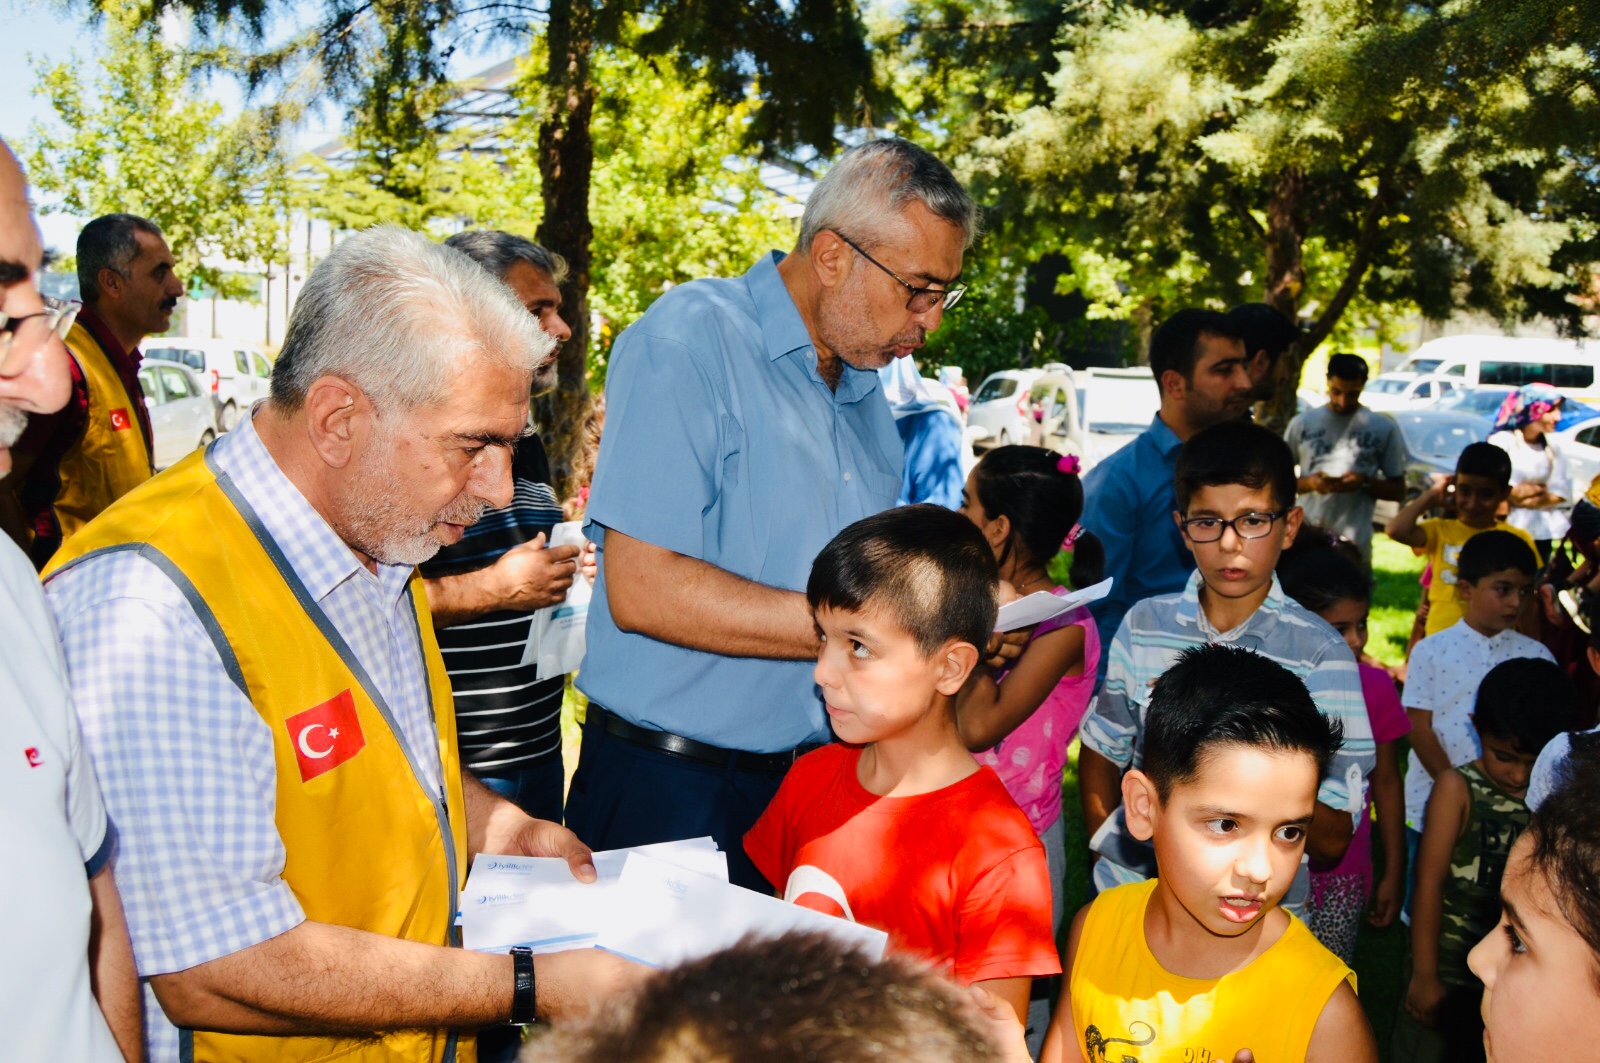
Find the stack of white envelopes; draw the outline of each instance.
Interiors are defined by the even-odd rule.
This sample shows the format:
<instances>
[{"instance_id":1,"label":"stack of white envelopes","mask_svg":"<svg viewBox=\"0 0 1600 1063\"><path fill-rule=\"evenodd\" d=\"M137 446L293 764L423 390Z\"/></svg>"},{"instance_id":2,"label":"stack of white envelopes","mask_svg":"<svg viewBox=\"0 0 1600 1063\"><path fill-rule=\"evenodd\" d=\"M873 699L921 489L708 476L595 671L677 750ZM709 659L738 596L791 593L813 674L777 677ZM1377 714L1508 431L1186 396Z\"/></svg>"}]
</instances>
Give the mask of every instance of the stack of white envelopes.
<instances>
[{"instance_id":1,"label":"stack of white envelopes","mask_svg":"<svg viewBox=\"0 0 1600 1063\"><path fill-rule=\"evenodd\" d=\"M726 855L708 837L594 853L598 882L578 882L564 859L484 855L476 857L460 899L459 923L466 948L493 953L524 945L539 954L594 946L651 966L666 967L727 948L748 934L775 936L791 930L820 930L879 959L887 942L886 933L728 883Z\"/></svg>"}]
</instances>

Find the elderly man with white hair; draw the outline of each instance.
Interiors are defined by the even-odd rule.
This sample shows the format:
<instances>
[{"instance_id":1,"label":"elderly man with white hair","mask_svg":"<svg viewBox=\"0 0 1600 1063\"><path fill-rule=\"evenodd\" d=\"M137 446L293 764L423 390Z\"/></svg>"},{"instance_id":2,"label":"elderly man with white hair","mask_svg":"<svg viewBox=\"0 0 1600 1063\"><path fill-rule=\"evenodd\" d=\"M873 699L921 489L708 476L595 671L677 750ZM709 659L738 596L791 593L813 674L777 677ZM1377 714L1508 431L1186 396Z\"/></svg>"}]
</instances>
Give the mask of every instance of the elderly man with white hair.
<instances>
[{"instance_id":1,"label":"elderly man with white hair","mask_svg":"<svg viewBox=\"0 0 1600 1063\"><path fill-rule=\"evenodd\" d=\"M464 952L452 924L469 856L481 852L565 857L579 879L594 878L589 850L562 826L532 819L461 770L449 687L415 566L511 495L510 447L525 429L530 380L554 347L508 290L464 255L393 227L347 238L311 274L294 311L268 400L234 432L125 496L73 537L45 574L88 744L122 837L118 864L139 973L148 990L148 1049L151 1060L471 1060L473 1028L580 1011L630 966L595 950L543 956Z\"/></svg>"}]
</instances>

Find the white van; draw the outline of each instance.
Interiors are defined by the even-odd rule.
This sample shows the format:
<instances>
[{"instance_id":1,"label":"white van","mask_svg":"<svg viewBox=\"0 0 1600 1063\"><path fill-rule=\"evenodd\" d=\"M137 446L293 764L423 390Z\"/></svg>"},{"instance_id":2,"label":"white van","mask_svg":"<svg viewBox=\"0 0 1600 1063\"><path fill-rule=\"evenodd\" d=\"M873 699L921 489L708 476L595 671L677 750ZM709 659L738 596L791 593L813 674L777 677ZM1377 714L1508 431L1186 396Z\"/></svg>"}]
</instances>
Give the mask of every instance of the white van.
<instances>
[{"instance_id":1,"label":"white van","mask_svg":"<svg viewBox=\"0 0 1600 1063\"><path fill-rule=\"evenodd\" d=\"M1597 350L1569 340L1491 336L1449 336L1423 343L1398 370L1460 379L1466 387L1515 387L1534 382L1547 383L1580 399L1600 398L1600 385L1597 381Z\"/></svg>"},{"instance_id":2,"label":"white van","mask_svg":"<svg viewBox=\"0 0 1600 1063\"><path fill-rule=\"evenodd\" d=\"M146 357L183 364L192 370L210 390L218 409L218 425L225 433L236 424L239 416L256 401L267 397L270 389L271 366L258 348L250 344L227 340L178 337L148 338L140 347Z\"/></svg>"}]
</instances>

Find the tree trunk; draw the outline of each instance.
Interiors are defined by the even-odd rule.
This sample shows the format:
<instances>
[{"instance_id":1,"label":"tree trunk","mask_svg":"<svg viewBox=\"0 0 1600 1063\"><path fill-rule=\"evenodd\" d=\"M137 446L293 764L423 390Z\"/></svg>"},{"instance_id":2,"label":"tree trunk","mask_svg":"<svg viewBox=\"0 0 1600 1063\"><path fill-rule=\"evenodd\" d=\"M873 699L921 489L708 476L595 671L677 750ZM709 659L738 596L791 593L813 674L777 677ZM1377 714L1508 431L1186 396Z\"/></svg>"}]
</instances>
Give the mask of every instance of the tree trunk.
<instances>
[{"instance_id":1,"label":"tree trunk","mask_svg":"<svg viewBox=\"0 0 1600 1063\"><path fill-rule=\"evenodd\" d=\"M563 502L589 482L598 436L590 426L594 414L587 384L587 358L590 328L588 304L593 230L588 209L594 153L590 126L597 92L589 79L594 42L592 0L550 0L548 30L549 62L545 80L550 90L546 112L539 127L538 148L543 214L536 235L540 243L565 257L570 269L564 286L562 313L573 333L558 354L556 388L534 400L533 412L551 463L552 487Z\"/></svg>"},{"instance_id":2,"label":"tree trunk","mask_svg":"<svg viewBox=\"0 0 1600 1063\"><path fill-rule=\"evenodd\" d=\"M1265 302L1293 322L1297 321L1300 295L1304 286L1303 244L1306 232L1306 222L1304 209L1306 182L1304 171L1298 167L1289 167L1280 172L1267 208L1267 223L1264 239L1266 251ZM1274 396L1263 404L1261 422L1281 435L1296 410L1296 393L1302 367L1312 348L1302 338L1280 356Z\"/></svg>"}]
</instances>

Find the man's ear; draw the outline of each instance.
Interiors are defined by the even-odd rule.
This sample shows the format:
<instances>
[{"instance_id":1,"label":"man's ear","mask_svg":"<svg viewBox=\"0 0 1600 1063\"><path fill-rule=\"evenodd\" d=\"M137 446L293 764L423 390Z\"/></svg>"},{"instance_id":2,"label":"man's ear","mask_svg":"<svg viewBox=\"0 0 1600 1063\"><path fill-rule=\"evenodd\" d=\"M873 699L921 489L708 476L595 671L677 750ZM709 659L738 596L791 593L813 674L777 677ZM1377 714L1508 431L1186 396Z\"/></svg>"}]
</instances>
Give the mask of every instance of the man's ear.
<instances>
[{"instance_id":1,"label":"man's ear","mask_svg":"<svg viewBox=\"0 0 1600 1063\"><path fill-rule=\"evenodd\" d=\"M109 267L103 267L99 272L97 278L98 287L102 296L109 295L115 298L120 298L126 282L124 277L117 271Z\"/></svg>"},{"instance_id":2,"label":"man's ear","mask_svg":"<svg viewBox=\"0 0 1600 1063\"><path fill-rule=\"evenodd\" d=\"M1155 826L1161 807L1159 794L1153 781L1139 769L1131 769L1124 774L1121 784L1122 798L1128 833L1138 841L1148 841L1153 837Z\"/></svg>"},{"instance_id":3,"label":"man's ear","mask_svg":"<svg viewBox=\"0 0 1600 1063\"><path fill-rule=\"evenodd\" d=\"M936 680L936 688L941 695L952 696L959 692L978 663L979 651L972 643L951 639L939 652L940 662Z\"/></svg>"},{"instance_id":4,"label":"man's ear","mask_svg":"<svg viewBox=\"0 0 1600 1063\"><path fill-rule=\"evenodd\" d=\"M1164 397L1170 394L1176 399L1181 400L1186 393L1187 383L1182 373L1170 369L1161 373L1158 380L1161 396Z\"/></svg>"},{"instance_id":5,"label":"man's ear","mask_svg":"<svg viewBox=\"0 0 1600 1063\"><path fill-rule=\"evenodd\" d=\"M370 423L377 412L359 387L339 376L325 375L314 382L308 392L305 402L306 431L313 448L325 464L332 468L344 468L352 460L356 443L362 435L370 431Z\"/></svg>"},{"instance_id":6,"label":"man's ear","mask_svg":"<svg viewBox=\"0 0 1600 1063\"><path fill-rule=\"evenodd\" d=\"M809 251L810 260L819 282L824 288L836 288L843 284L849 275L853 260L852 250L838 234L828 229L823 229L814 236Z\"/></svg>"},{"instance_id":7,"label":"man's ear","mask_svg":"<svg viewBox=\"0 0 1600 1063\"><path fill-rule=\"evenodd\" d=\"M1595 673L1600 674L1600 650L1597 650L1592 644L1586 648L1587 661L1590 667Z\"/></svg>"}]
</instances>

